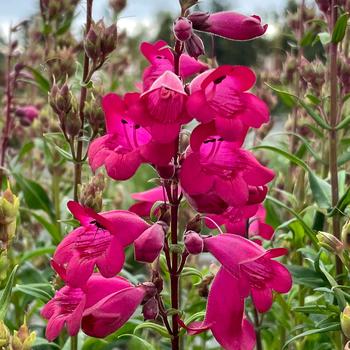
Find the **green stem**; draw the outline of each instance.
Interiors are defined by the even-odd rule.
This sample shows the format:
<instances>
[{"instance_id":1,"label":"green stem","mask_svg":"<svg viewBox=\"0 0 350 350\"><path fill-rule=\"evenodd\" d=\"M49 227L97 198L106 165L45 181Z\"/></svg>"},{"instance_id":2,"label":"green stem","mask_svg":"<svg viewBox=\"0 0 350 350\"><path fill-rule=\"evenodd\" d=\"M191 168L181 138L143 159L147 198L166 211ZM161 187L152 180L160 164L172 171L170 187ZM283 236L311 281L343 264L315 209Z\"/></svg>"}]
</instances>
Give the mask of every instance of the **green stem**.
<instances>
[{"instance_id":1,"label":"green stem","mask_svg":"<svg viewBox=\"0 0 350 350\"><path fill-rule=\"evenodd\" d=\"M56 169L54 169L52 179L52 195L54 204L56 220L56 225L59 233L61 236L61 226L59 221L61 218L60 196L60 177L57 173Z\"/></svg>"},{"instance_id":2,"label":"green stem","mask_svg":"<svg viewBox=\"0 0 350 350\"><path fill-rule=\"evenodd\" d=\"M71 336L71 350L78 350L78 336Z\"/></svg>"}]
</instances>

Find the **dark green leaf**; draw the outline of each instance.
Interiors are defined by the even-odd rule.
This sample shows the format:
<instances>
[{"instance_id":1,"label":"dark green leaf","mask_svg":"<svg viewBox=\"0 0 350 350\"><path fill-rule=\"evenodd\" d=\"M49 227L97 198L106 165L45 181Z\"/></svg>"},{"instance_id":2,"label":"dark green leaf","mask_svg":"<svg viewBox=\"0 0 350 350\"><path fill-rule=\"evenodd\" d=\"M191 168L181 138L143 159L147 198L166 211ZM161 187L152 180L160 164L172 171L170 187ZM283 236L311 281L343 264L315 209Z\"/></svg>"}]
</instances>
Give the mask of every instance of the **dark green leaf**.
<instances>
[{"instance_id":1,"label":"dark green leaf","mask_svg":"<svg viewBox=\"0 0 350 350\"><path fill-rule=\"evenodd\" d=\"M338 43L343 40L344 37L346 32L348 19L349 19L349 13L343 13L343 14L339 16L333 30L332 37L332 42L334 43Z\"/></svg>"},{"instance_id":2,"label":"dark green leaf","mask_svg":"<svg viewBox=\"0 0 350 350\"><path fill-rule=\"evenodd\" d=\"M4 320L5 317L10 303L11 295L15 278L16 273L18 268L17 264L13 269L6 283L6 285L3 291L2 292L0 300L0 320Z\"/></svg>"},{"instance_id":3,"label":"dark green leaf","mask_svg":"<svg viewBox=\"0 0 350 350\"><path fill-rule=\"evenodd\" d=\"M29 66L26 66L26 70L27 69L31 72L38 87L46 94L50 91L50 82L37 70Z\"/></svg>"}]
</instances>

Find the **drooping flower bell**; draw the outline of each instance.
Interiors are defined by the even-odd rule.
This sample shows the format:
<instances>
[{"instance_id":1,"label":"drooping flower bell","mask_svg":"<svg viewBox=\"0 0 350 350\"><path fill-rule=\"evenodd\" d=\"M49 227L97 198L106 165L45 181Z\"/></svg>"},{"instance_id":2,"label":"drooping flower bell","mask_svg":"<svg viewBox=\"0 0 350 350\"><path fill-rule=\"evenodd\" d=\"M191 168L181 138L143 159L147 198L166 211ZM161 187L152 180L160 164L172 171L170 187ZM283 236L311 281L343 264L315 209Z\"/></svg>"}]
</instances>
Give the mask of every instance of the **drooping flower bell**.
<instances>
[{"instance_id":1,"label":"drooping flower bell","mask_svg":"<svg viewBox=\"0 0 350 350\"><path fill-rule=\"evenodd\" d=\"M152 137L149 131L142 127L129 117L128 105L117 95L111 93L103 97L102 103L105 114L107 133L106 135L98 138L91 143L88 154L89 158L89 163L93 171L104 165L110 177L117 180L125 180L133 176L142 163L149 163L157 165L167 165L171 159L174 153L173 148L173 144L168 143L160 145L153 141Z\"/></svg>"},{"instance_id":2,"label":"drooping flower bell","mask_svg":"<svg viewBox=\"0 0 350 350\"><path fill-rule=\"evenodd\" d=\"M190 94L187 105L188 111L191 116L203 123L207 123L214 121L218 136L219 135L228 141L243 141L249 127L259 128L264 123L269 122L269 111L267 105L257 97L247 91L252 88L255 83L256 78L254 73L250 68L242 66L229 66L227 65L202 73L192 81L189 88Z\"/></svg>"},{"instance_id":3,"label":"drooping flower bell","mask_svg":"<svg viewBox=\"0 0 350 350\"><path fill-rule=\"evenodd\" d=\"M203 12L193 12L188 18L192 23L193 29L224 37L224 38L239 41L250 40L263 35L267 29L267 24L263 25L261 23L261 18L255 15L251 16L247 16L231 11L224 11L211 14Z\"/></svg>"},{"instance_id":4,"label":"drooping flower bell","mask_svg":"<svg viewBox=\"0 0 350 350\"><path fill-rule=\"evenodd\" d=\"M58 290L53 298L44 307L41 313L43 317L49 320L46 331L46 338L51 341L57 337L65 325L69 335L73 336L77 334L81 326L86 334L97 337L102 337L115 331L129 319L141 302L145 295L146 289L142 286L134 286L124 278L119 277L115 277L108 279L104 278L98 274L93 274L89 279L85 285L79 288L75 288L68 285ZM107 307L107 311L103 308Z\"/></svg>"},{"instance_id":5,"label":"drooping flower bell","mask_svg":"<svg viewBox=\"0 0 350 350\"><path fill-rule=\"evenodd\" d=\"M233 142L227 142L220 136L215 135L208 137L206 133L200 131L207 126L200 125L192 134L191 139L191 148L182 164L180 175L180 182L183 190L188 197L193 198L200 195L202 200L208 195L211 198L216 195L221 202L222 210L211 211L217 213L223 212L229 206L244 206L248 204L249 196L249 186L263 186L273 179L274 175L273 171L263 166L254 158L253 154L240 148ZM210 205L207 212L210 213Z\"/></svg>"},{"instance_id":6,"label":"drooping flower bell","mask_svg":"<svg viewBox=\"0 0 350 350\"><path fill-rule=\"evenodd\" d=\"M63 279L73 287L79 287L83 286L92 274L95 266L99 268L100 273L106 278L110 278L116 275L122 269L125 259L124 248L134 242L149 226L148 224L135 214L127 211L117 210L97 214L92 209L80 206L77 202L70 201L67 206L77 220L78 219L82 225L68 234L58 246L53 257L52 266L59 273Z\"/></svg>"}]
</instances>

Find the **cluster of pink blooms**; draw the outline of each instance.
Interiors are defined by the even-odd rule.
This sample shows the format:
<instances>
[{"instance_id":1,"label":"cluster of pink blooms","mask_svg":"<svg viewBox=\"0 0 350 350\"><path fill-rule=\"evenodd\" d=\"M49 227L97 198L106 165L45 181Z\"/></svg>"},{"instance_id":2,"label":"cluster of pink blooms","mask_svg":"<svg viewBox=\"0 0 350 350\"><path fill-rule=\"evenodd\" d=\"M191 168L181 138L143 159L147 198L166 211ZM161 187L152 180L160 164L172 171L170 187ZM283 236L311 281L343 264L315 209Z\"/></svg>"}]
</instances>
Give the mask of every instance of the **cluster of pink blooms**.
<instances>
[{"instance_id":1,"label":"cluster of pink blooms","mask_svg":"<svg viewBox=\"0 0 350 350\"><path fill-rule=\"evenodd\" d=\"M241 148L249 128L258 128L269 120L269 112L265 103L249 91L255 83L255 74L251 69L241 66L223 66L213 69L186 53L180 55L177 66L173 51L161 40L154 44L143 43L140 50L150 64L144 71L140 91L119 95L111 93L104 97L102 103L105 115L106 135L96 139L89 147L89 163L93 171L104 166L109 177L119 181L131 178L142 163L148 163L158 170L161 178L178 179L181 191L194 209L205 216L207 227L213 228L212 223L225 227L226 233L206 236L194 231L185 232L184 244L189 254L210 253L221 266L213 281L208 298L205 320L187 325L178 317L178 323L193 335L209 329L223 348L230 350L251 350L255 344L255 331L244 312L244 300L250 295L258 312L267 312L273 303L273 291L284 294L290 290L292 282L289 271L273 258L286 254L286 250L281 248L267 250L262 247L262 241L271 239L274 229L265 223L266 212L262 205L267 192L267 185L274 177L274 172L259 163L252 153ZM42 315L48 319L47 338L53 340L66 324L69 335L76 335L80 328L89 336L104 337L120 328L133 314L139 305L154 305L157 288L149 282L135 286L117 274L122 270L125 258L124 249L130 245L134 246L135 260L150 264L161 255L165 239L166 228L163 222L149 223L150 210L156 201L168 202L166 193L161 186L142 193L134 194L135 203L128 211L116 210L98 213L75 202L69 202L68 207L81 226L69 233L57 248L52 261L52 266L66 284L43 309ZM239 40L250 39L263 34L266 29L257 16L249 17L226 12L211 15L193 14L188 19L180 18L176 23L175 33L186 41L196 34L185 35L187 21L195 29ZM191 133L189 145L176 164L173 160L182 126L195 119L199 123Z\"/></svg>"}]
</instances>

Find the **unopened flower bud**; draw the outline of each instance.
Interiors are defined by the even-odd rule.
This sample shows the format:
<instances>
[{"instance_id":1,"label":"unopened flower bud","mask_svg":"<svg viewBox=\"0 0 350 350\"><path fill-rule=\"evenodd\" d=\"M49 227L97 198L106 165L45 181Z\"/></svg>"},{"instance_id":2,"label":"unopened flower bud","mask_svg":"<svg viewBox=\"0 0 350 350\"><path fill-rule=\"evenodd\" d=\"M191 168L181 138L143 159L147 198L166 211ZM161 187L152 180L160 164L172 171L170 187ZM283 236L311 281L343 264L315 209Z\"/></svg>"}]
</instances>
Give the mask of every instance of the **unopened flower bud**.
<instances>
[{"instance_id":1,"label":"unopened flower bud","mask_svg":"<svg viewBox=\"0 0 350 350\"><path fill-rule=\"evenodd\" d=\"M88 184L83 184L81 191L80 202L83 206L91 208L96 212L100 212L102 209L102 197L103 191L105 187L105 179L104 174L100 173L92 177Z\"/></svg>"},{"instance_id":2,"label":"unopened flower bud","mask_svg":"<svg viewBox=\"0 0 350 350\"><path fill-rule=\"evenodd\" d=\"M342 229L341 238L342 241L345 248L349 250L350 248L350 220L348 220L344 225Z\"/></svg>"},{"instance_id":3,"label":"unopened flower bud","mask_svg":"<svg viewBox=\"0 0 350 350\"><path fill-rule=\"evenodd\" d=\"M116 48L117 44L117 36L118 38L117 31L117 27L114 23L104 30L103 36L101 42L101 48L104 56L106 56L110 53Z\"/></svg>"},{"instance_id":4,"label":"unopened flower bud","mask_svg":"<svg viewBox=\"0 0 350 350\"><path fill-rule=\"evenodd\" d=\"M74 137L78 135L81 129L82 125L80 118L77 112L78 111L76 111L72 109L65 117L64 120L64 124L65 130L69 136Z\"/></svg>"},{"instance_id":5,"label":"unopened flower bud","mask_svg":"<svg viewBox=\"0 0 350 350\"><path fill-rule=\"evenodd\" d=\"M148 301L150 299L154 297L157 293L157 289L156 285L152 282L146 282L142 283L142 286L145 291L145 296L143 302L144 303Z\"/></svg>"},{"instance_id":6,"label":"unopened flower bud","mask_svg":"<svg viewBox=\"0 0 350 350\"><path fill-rule=\"evenodd\" d=\"M316 3L320 10L326 14L327 14L329 9L331 5L331 0L316 0Z\"/></svg>"},{"instance_id":7,"label":"unopened flower bud","mask_svg":"<svg viewBox=\"0 0 350 350\"><path fill-rule=\"evenodd\" d=\"M24 324L20 327L18 331L14 331L14 335L11 339L11 349L14 350L31 350L33 344L36 338L36 333L34 332L29 332L29 330L26 324L26 321L24 321Z\"/></svg>"},{"instance_id":8,"label":"unopened flower bud","mask_svg":"<svg viewBox=\"0 0 350 350\"><path fill-rule=\"evenodd\" d=\"M342 330L344 334L347 338L350 338L350 306L348 305L346 305L346 306L340 315L340 321Z\"/></svg>"},{"instance_id":9,"label":"unopened flower bud","mask_svg":"<svg viewBox=\"0 0 350 350\"><path fill-rule=\"evenodd\" d=\"M89 30L86 36L84 43L84 47L85 51L89 58L90 58L94 61L98 60L100 56L101 52L101 37L98 28L93 24Z\"/></svg>"},{"instance_id":10,"label":"unopened flower bud","mask_svg":"<svg viewBox=\"0 0 350 350\"><path fill-rule=\"evenodd\" d=\"M160 222L154 224L143 232L134 242L134 250L135 260L142 262L148 263L152 263L159 255L163 247L164 243L164 237L165 233L163 224Z\"/></svg>"},{"instance_id":11,"label":"unopened flower bud","mask_svg":"<svg viewBox=\"0 0 350 350\"><path fill-rule=\"evenodd\" d=\"M117 13L121 12L125 7L127 3L127 1L125 0L109 0L109 4L112 9Z\"/></svg>"},{"instance_id":12,"label":"unopened flower bud","mask_svg":"<svg viewBox=\"0 0 350 350\"><path fill-rule=\"evenodd\" d=\"M69 88L67 83L64 83L62 87L60 89L55 83L53 86L50 92L49 97L49 102L54 111L58 114L64 113L68 113L71 110L72 106L72 95Z\"/></svg>"},{"instance_id":13,"label":"unopened flower bud","mask_svg":"<svg viewBox=\"0 0 350 350\"><path fill-rule=\"evenodd\" d=\"M26 126L27 126L31 125L33 121L37 118L39 113L38 109L34 106L30 105L26 106L17 108L15 113L18 118L19 118L21 125Z\"/></svg>"},{"instance_id":14,"label":"unopened flower bud","mask_svg":"<svg viewBox=\"0 0 350 350\"><path fill-rule=\"evenodd\" d=\"M143 306L142 312L145 320L154 320L158 317L159 311L158 303L156 299L153 297L154 298L150 298Z\"/></svg>"},{"instance_id":15,"label":"unopened flower bud","mask_svg":"<svg viewBox=\"0 0 350 350\"><path fill-rule=\"evenodd\" d=\"M184 241L185 245L186 248L189 253L195 255L199 254L203 252L204 244L203 238L196 232L192 231L188 231L185 235Z\"/></svg>"},{"instance_id":16,"label":"unopened flower bud","mask_svg":"<svg viewBox=\"0 0 350 350\"><path fill-rule=\"evenodd\" d=\"M179 17L174 23L173 28L174 34L176 38L177 39L181 41L185 41L189 39L191 37L192 33L192 22L185 17Z\"/></svg>"},{"instance_id":17,"label":"unopened flower bud","mask_svg":"<svg viewBox=\"0 0 350 350\"><path fill-rule=\"evenodd\" d=\"M199 36L194 33L192 33L191 37L187 40L185 42L185 47L188 54L193 57L197 59L199 56L204 54L205 52L204 46L203 42Z\"/></svg>"},{"instance_id":18,"label":"unopened flower bud","mask_svg":"<svg viewBox=\"0 0 350 350\"><path fill-rule=\"evenodd\" d=\"M343 243L339 240L333 235L329 233L321 231L319 231L318 235L317 233L317 238L319 242L320 246L324 247L328 251L337 255L341 254L343 251L344 247Z\"/></svg>"},{"instance_id":19,"label":"unopened flower bud","mask_svg":"<svg viewBox=\"0 0 350 350\"><path fill-rule=\"evenodd\" d=\"M202 220L200 216L201 215L197 215L189 221L186 226L186 231L194 231L198 233L200 233L202 228Z\"/></svg>"},{"instance_id":20,"label":"unopened flower bud","mask_svg":"<svg viewBox=\"0 0 350 350\"><path fill-rule=\"evenodd\" d=\"M1 319L0 322L0 347L6 349L7 349L10 342L10 334L9 330L5 324Z\"/></svg>"}]
</instances>

